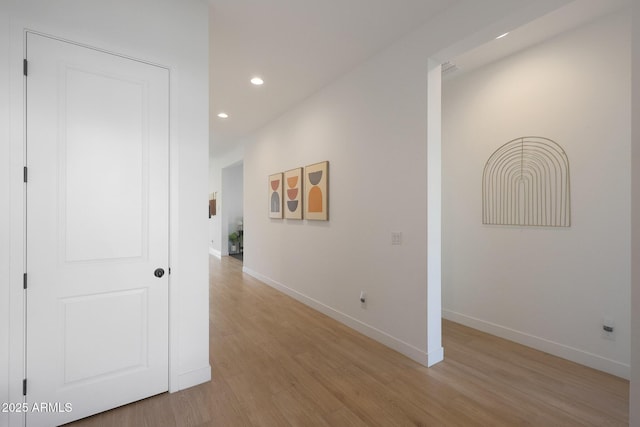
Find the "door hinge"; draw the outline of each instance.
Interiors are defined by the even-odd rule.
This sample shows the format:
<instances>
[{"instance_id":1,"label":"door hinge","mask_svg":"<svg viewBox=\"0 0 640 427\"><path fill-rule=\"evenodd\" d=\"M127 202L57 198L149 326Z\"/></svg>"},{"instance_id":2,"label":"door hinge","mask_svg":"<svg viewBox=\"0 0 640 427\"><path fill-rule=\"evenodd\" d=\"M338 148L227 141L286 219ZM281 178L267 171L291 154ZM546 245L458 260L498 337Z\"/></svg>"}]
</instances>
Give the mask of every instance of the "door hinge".
<instances>
[{"instance_id":1,"label":"door hinge","mask_svg":"<svg viewBox=\"0 0 640 427\"><path fill-rule=\"evenodd\" d=\"M28 63L27 59L24 59L23 62L23 72L24 76L27 76L28 74Z\"/></svg>"},{"instance_id":2,"label":"door hinge","mask_svg":"<svg viewBox=\"0 0 640 427\"><path fill-rule=\"evenodd\" d=\"M27 394L27 379L25 379L27 378L23 379L23 396L26 396Z\"/></svg>"},{"instance_id":3,"label":"door hinge","mask_svg":"<svg viewBox=\"0 0 640 427\"><path fill-rule=\"evenodd\" d=\"M27 289L27 273L24 273L23 278L23 289Z\"/></svg>"},{"instance_id":4,"label":"door hinge","mask_svg":"<svg viewBox=\"0 0 640 427\"><path fill-rule=\"evenodd\" d=\"M28 168L25 166L23 169L23 179L26 184L28 180Z\"/></svg>"},{"instance_id":5,"label":"door hinge","mask_svg":"<svg viewBox=\"0 0 640 427\"><path fill-rule=\"evenodd\" d=\"M171 275L171 269L169 266L168 270L168 274Z\"/></svg>"}]
</instances>

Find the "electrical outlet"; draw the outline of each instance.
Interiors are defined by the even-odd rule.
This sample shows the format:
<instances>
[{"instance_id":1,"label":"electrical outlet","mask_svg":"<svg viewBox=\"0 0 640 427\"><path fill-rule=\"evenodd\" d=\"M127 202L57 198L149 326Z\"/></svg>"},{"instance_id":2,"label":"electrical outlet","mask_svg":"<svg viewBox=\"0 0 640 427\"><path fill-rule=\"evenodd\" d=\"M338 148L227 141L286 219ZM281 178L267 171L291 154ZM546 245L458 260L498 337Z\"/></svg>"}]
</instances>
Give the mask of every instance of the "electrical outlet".
<instances>
[{"instance_id":1,"label":"electrical outlet","mask_svg":"<svg viewBox=\"0 0 640 427\"><path fill-rule=\"evenodd\" d=\"M610 340L615 340L615 322L613 318L608 316L604 316L602 320L602 338Z\"/></svg>"},{"instance_id":2,"label":"electrical outlet","mask_svg":"<svg viewBox=\"0 0 640 427\"><path fill-rule=\"evenodd\" d=\"M402 232L392 232L391 235L391 244L394 245L402 245Z\"/></svg>"}]
</instances>

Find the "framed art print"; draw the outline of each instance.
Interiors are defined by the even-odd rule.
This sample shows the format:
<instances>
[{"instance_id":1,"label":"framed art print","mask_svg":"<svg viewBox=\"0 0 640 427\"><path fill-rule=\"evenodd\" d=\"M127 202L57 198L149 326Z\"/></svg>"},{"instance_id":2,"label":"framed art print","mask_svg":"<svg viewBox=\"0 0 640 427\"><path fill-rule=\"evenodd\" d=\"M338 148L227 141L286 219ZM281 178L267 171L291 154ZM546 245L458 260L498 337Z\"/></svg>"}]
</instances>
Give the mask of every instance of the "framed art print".
<instances>
[{"instance_id":1,"label":"framed art print","mask_svg":"<svg viewBox=\"0 0 640 427\"><path fill-rule=\"evenodd\" d=\"M304 174L304 195L303 199L304 205L304 218L310 220L328 220L328 216L329 208L328 203L329 199L328 195L329 187L329 161L319 162L305 167Z\"/></svg>"},{"instance_id":2,"label":"framed art print","mask_svg":"<svg viewBox=\"0 0 640 427\"><path fill-rule=\"evenodd\" d=\"M283 173L277 173L269 176L269 217L279 219L283 218L283 200L282 196L283 182Z\"/></svg>"},{"instance_id":3,"label":"framed art print","mask_svg":"<svg viewBox=\"0 0 640 427\"><path fill-rule=\"evenodd\" d=\"M283 193L285 194L284 211L284 217L288 219L296 219L301 220L303 217L303 208L302 203L303 197L302 168L295 168L284 173L284 179L283 183L285 187Z\"/></svg>"}]
</instances>

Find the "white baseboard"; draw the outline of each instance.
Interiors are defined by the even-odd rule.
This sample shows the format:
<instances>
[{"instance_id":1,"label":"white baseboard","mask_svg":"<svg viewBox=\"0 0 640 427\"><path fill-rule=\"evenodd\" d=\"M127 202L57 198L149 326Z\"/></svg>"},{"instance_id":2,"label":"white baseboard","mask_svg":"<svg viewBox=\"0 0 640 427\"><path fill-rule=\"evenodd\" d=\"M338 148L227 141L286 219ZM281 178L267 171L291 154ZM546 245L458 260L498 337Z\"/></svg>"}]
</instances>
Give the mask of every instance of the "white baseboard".
<instances>
[{"instance_id":1,"label":"white baseboard","mask_svg":"<svg viewBox=\"0 0 640 427\"><path fill-rule=\"evenodd\" d=\"M211 247L209 249L209 253L214 256L220 259L221 257L221 252Z\"/></svg>"},{"instance_id":2,"label":"white baseboard","mask_svg":"<svg viewBox=\"0 0 640 427\"><path fill-rule=\"evenodd\" d=\"M201 384L211 381L211 368L208 364L206 367L184 373L179 375L178 391L182 390Z\"/></svg>"},{"instance_id":3,"label":"white baseboard","mask_svg":"<svg viewBox=\"0 0 640 427\"><path fill-rule=\"evenodd\" d=\"M445 348L441 347L435 351L429 352L427 355L427 366L430 367L434 365L443 361L444 359L444 349Z\"/></svg>"},{"instance_id":4,"label":"white baseboard","mask_svg":"<svg viewBox=\"0 0 640 427\"><path fill-rule=\"evenodd\" d=\"M535 336L486 321L449 310L442 309L443 318L482 331L544 352L601 371L626 379L630 379L630 365L613 360L582 350Z\"/></svg>"},{"instance_id":5,"label":"white baseboard","mask_svg":"<svg viewBox=\"0 0 640 427\"><path fill-rule=\"evenodd\" d=\"M382 331L350 316L334 309L318 301L284 285L243 266L243 272L253 277L271 287L322 313L347 326L393 349L415 361L425 366L429 366L429 355L425 352Z\"/></svg>"}]
</instances>

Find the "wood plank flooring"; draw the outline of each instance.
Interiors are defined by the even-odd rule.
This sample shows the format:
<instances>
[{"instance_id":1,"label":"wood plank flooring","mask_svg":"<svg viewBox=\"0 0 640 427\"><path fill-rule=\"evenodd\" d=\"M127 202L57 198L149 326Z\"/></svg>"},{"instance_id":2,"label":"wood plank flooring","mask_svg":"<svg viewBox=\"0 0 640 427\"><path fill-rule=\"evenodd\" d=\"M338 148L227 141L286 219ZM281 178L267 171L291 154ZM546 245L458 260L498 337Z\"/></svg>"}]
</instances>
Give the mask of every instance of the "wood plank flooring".
<instances>
[{"instance_id":1,"label":"wood plank flooring","mask_svg":"<svg viewBox=\"0 0 640 427\"><path fill-rule=\"evenodd\" d=\"M75 427L104 426L122 427L205 426L576 426L628 426L628 382L623 380L445 320L443 327L445 361L428 369L278 292L241 272L241 262L228 257L221 260L211 257L210 349L213 381L172 395L164 394L70 424Z\"/></svg>"}]
</instances>

